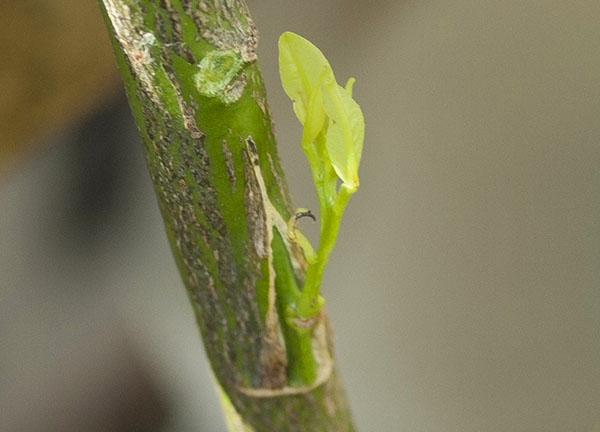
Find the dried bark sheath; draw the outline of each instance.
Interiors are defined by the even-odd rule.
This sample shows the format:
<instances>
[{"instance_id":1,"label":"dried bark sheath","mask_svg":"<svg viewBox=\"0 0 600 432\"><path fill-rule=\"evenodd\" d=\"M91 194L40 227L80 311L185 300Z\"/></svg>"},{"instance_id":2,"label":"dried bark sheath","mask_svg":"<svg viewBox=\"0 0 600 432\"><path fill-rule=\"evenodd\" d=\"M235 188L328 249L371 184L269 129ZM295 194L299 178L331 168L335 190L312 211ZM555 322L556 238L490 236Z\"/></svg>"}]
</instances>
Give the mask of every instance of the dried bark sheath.
<instances>
[{"instance_id":1,"label":"dried bark sheath","mask_svg":"<svg viewBox=\"0 0 600 432\"><path fill-rule=\"evenodd\" d=\"M345 397L334 366L330 333L324 313L307 339L297 338L281 317L283 294L303 279L304 263L301 251L287 240L285 223L291 214L291 206L277 152L262 79L256 60L257 33L244 0L101 0L100 5L106 21L132 110L140 132L147 161L172 249L192 303L212 367L220 385L235 410L228 409L231 430L260 431L354 431ZM306 359L306 341L311 361L315 362L317 379L311 386L295 387L290 385L290 373L296 361L295 355Z\"/></svg>"}]
</instances>

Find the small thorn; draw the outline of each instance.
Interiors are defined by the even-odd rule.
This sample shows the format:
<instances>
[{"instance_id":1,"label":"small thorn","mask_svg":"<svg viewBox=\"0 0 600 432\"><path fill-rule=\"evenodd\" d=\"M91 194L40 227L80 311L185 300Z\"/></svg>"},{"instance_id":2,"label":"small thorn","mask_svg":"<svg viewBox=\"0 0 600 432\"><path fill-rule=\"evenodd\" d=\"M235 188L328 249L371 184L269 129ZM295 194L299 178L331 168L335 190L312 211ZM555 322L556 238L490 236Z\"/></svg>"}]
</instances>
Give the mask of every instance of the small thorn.
<instances>
[{"instance_id":1,"label":"small thorn","mask_svg":"<svg viewBox=\"0 0 600 432\"><path fill-rule=\"evenodd\" d=\"M312 210L309 210L305 211L297 212L294 216L295 220L298 220L305 217L311 218L314 221L312 222L316 222L316 218L312 212L310 211Z\"/></svg>"}]
</instances>

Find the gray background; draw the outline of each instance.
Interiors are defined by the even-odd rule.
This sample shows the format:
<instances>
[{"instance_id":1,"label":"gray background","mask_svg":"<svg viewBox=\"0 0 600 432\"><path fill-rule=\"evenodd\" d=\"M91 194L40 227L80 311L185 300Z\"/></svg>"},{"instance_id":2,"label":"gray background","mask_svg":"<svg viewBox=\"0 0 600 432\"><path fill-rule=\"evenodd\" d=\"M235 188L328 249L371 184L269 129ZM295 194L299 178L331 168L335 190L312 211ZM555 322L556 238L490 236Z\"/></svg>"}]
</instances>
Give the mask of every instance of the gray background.
<instances>
[{"instance_id":1,"label":"gray background","mask_svg":"<svg viewBox=\"0 0 600 432\"><path fill-rule=\"evenodd\" d=\"M360 431L529 432L600 432L600 52L600 3L596 1L445 1L327 1L249 1L261 34L260 59L275 120L279 146L296 206L317 208L307 163L299 145L301 131L278 81L276 44L279 33L291 29L311 39L330 60L339 80L356 75L355 96L365 112L367 131L360 174L361 186L346 212L339 241L325 275L324 292L336 334L338 359ZM0 179L0 417L0 430L113 430L106 422L109 401L120 401L125 387L140 387L140 395L155 392L166 414L159 431L224 431L220 411L192 314L170 253L140 149L124 109L112 130L121 140L116 149L114 187L107 192L108 200L86 210L84 219L73 210L74 180L87 177L77 166L74 148L86 129L53 136L45 149ZM302 225L314 239L316 226Z\"/></svg>"}]
</instances>

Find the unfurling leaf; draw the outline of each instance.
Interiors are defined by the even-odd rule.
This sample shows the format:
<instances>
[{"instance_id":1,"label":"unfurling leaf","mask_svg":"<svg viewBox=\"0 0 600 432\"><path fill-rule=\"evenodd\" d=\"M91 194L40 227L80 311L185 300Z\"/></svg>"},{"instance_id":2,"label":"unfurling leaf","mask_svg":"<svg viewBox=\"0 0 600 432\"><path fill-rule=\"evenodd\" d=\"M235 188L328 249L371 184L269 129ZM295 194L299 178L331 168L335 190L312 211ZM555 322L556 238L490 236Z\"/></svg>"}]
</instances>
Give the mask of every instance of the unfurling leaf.
<instances>
[{"instance_id":1,"label":"unfurling leaf","mask_svg":"<svg viewBox=\"0 0 600 432\"><path fill-rule=\"evenodd\" d=\"M309 103L306 118L304 125L303 138L303 142L312 143L322 130L326 120L326 116L323 104L323 99L321 85L318 85L312 92Z\"/></svg>"},{"instance_id":2,"label":"unfurling leaf","mask_svg":"<svg viewBox=\"0 0 600 432\"><path fill-rule=\"evenodd\" d=\"M362 152L365 126L362 112L359 106L351 97L353 79L349 80L345 90L332 79L324 81L323 88L323 100L325 112L331 121L327 131L326 145L331 161L336 173L345 184L355 187L359 186L358 169Z\"/></svg>"},{"instance_id":3,"label":"unfurling leaf","mask_svg":"<svg viewBox=\"0 0 600 432\"><path fill-rule=\"evenodd\" d=\"M312 96L315 90L320 88L322 74L333 74L330 65L320 50L310 42L298 35L291 32L284 32L279 39L279 66L282 85L286 93L294 103L294 110L300 122L304 125Z\"/></svg>"},{"instance_id":4,"label":"unfurling leaf","mask_svg":"<svg viewBox=\"0 0 600 432\"><path fill-rule=\"evenodd\" d=\"M354 78L348 80L345 89L337 84L332 70L327 60L319 49L303 37L287 31L279 38L279 60L281 81L285 91L292 101L296 115L304 127L303 138L303 145L312 145L315 140L324 127L328 116L329 121L326 133L326 143L327 157L323 157L321 163L330 163L338 176L345 184L354 188L358 187L358 166L360 162L364 137L364 119L359 106L352 98Z\"/></svg>"}]
</instances>

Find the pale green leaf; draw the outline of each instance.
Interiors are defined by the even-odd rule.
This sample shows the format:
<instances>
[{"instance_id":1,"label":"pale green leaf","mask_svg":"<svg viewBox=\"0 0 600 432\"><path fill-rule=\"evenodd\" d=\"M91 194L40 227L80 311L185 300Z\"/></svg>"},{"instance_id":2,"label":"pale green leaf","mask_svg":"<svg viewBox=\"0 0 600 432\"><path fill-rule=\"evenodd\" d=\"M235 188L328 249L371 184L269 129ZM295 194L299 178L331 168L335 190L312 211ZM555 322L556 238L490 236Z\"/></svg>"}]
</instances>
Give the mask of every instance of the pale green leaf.
<instances>
[{"instance_id":1,"label":"pale green leaf","mask_svg":"<svg viewBox=\"0 0 600 432\"><path fill-rule=\"evenodd\" d=\"M347 90L338 85L333 79L327 79L323 86L323 100L325 112L331 120L327 133L327 148L333 167L342 181L349 185L358 186L358 168L361 158L365 127L363 115L359 106L352 98L349 93L352 88L353 81L350 81Z\"/></svg>"},{"instance_id":2,"label":"pale green leaf","mask_svg":"<svg viewBox=\"0 0 600 432\"><path fill-rule=\"evenodd\" d=\"M337 123L331 123L328 129L326 137L326 144L329 157L333 167L338 177L345 183L351 184L354 182L356 175L355 170L356 166L353 155L349 155L345 142L344 131Z\"/></svg>"},{"instance_id":3,"label":"pale green leaf","mask_svg":"<svg viewBox=\"0 0 600 432\"><path fill-rule=\"evenodd\" d=\"M326 119L326 115L324 110L321 85L318 85L312 93L309 103L307 115L305 123L304 122L303 140L308 143L313 143L323 128Z\"/></svg>"},{"instance_id":4,"label":"pale green leaf","mask_svg":"<svg viewBox=\"0 0 600 432\"><path fill-rule=\"evenodd\" d=\"M294 110L301 123L305 124L307 113L313 92L321 86L321 77L324 72L333 75L330 65L320 50L306 39L292 32L284 32L279 39L279 68L282 85L286 93L294 103Z\"/></svg>"}]
</instances>

